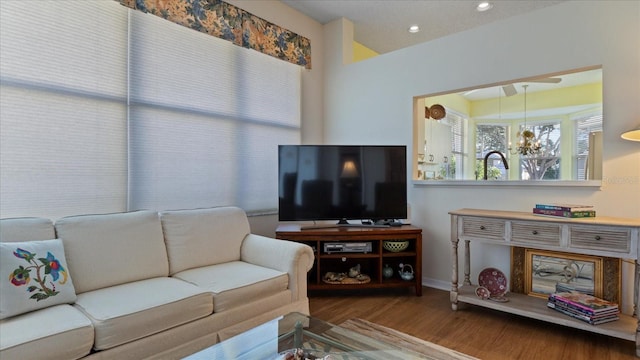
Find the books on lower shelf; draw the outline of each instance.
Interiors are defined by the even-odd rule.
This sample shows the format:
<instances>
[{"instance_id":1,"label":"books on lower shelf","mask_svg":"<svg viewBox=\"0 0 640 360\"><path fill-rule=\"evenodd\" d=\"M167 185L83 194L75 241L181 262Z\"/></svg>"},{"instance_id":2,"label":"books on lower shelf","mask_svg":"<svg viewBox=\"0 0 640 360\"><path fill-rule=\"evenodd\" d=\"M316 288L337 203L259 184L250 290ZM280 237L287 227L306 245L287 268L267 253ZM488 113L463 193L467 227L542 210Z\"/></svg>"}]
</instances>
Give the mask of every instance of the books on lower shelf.
<instances>
[{"instance_id":1,"label":"books on lower shelf","mask_svg":"<svg viewBox=\"0 0 640 360\"><path fill-rule=\"evenodd\" d=\"M552 216L558 217L573 218L580 218L595 217L596 215L595 210L575 211L553 210L548 210L544 209L534 208L533 213L537 215Z\"/></svg>"},{"instance_id":2,"label":"books on lower shelf","mask_svg":"<svg viewBox=\"0 0 640 360\"><path fill-rule=\"evenodd\" d=\"M549 294L547 305L548 307L577 319L581 320L593 325L614 321L619 319L619 308L618 304L586 294L575 292L562 292Z\"/></svg>"},{"instance_id":3,"label":"books on lower shelf","mask_svg":"<svg viewBox=\"0 0 640 360\"><path fill-rule=\"evenodd\" d=\"M595 317L579 313L576 312L569 308L563 307L556 303L548 302L548 307L569 316L583 321L588 323L592 325L598 325L604 323L615 321L619 319L618 313L613 314L606 316Z\"/></svg>"}]
</instances>

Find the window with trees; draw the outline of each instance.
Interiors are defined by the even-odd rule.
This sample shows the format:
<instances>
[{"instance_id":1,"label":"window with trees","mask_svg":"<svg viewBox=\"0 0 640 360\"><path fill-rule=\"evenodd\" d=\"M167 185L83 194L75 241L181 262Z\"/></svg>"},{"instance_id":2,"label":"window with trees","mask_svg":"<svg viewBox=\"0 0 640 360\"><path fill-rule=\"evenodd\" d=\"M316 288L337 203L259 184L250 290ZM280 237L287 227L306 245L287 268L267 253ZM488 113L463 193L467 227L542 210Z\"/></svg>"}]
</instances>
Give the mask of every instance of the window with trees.
<instances>
[{"instance_id":1,"label":"window with trees","mask_svg":"<svg viewBox=\"0 0 640 360\"><path fill-rule=\"evenodd\" d=\"M475 178L482 179L484 174L484 157L489 151L497 150L505 154L508 154L507 143L507 137L509 130L508 125L500 125L482 124L476 126L476 155ZM498 156L487 159L487 179L508 179L508 175L507 170Z\"/></svg>"},{"instance_id":2,"label":"window with trees","mask_svg":"<svg viewBox=\"0 0 640 360\"><path fill-rule=\"evenodd\" d=\"M532 125L527 127L534 133L534 141L541 145L539 152L533 155L520 156L520 179L525 180L555 180L560 179L560 167L561 155L560 151L561 139L560 121L556 121L551 123ZM524 130L524 126L520 126L520 131Z\"/></svg>"}]
</instances>

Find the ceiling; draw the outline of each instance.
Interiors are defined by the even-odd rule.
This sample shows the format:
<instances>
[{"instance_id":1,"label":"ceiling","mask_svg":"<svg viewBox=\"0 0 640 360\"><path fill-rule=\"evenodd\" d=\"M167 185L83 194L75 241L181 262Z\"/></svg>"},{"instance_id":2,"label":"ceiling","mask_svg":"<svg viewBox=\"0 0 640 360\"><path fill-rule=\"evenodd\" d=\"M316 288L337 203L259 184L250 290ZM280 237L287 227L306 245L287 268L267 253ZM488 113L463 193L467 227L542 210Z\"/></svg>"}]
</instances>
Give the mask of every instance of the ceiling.
<instances>
[{"instance_id":1,"label":"ceiling","mask_svg":"<svg viewBox=\"0 0 640 360\"><path fill-rule=\"evenodd\" d=\"M587 84L602 83L602 69L597 69L587 70L578 72L556 75L550 78L558 79L560 81L556 83L537 82L537 80L544 80L549 78L543 77L529 79L511 83L518 94L524 94L523 84L527 86L527 93L554 90ZM526 114L530 117L539 117L559 115L566 115L592 109L598 104L581 104L583 105L564 106L560 106L548 108L539 108L536 110L528 109ZM512 95L506 95L503 86L508 84L468 90L458 93L460 95L471 101L478 100L496 98L504 99ZM524 115L524 106L522 111L505 112L496 107L496 114L491 114L475 117L475 119L494 119L497 113L502 120L521 119Z\"/></svg>"},{"instance_id":2,"label":"ceiling","mask_svg":"<svg viewBox=\"0 0 640 360\"><path fill-rule=\"evenodd\" d=\"M555 75L551 77L540 77L517 81L510 83L513 87L514 93L522 94L524 90L523 86L526 85L528 93L558 89L562 88L594 83L602 83L602 71L599 67L598 69L589 70ZM468 100L473 101L514 95L505 94L504 85L509 85L509 82L501 85L486 87L481 87L473 89L468 89L458 93ZM544 79L557 79L558 83L546 83Z\"/></svg>"},{"instance_id":3,"label":"ceiling","mask_svg":"<svg viewBox=\"0 0 640 360\"><path fill-rule=\"evenodd\" d=\"M480 0L315 0L282 0L282 2L321 23L325 24L343 17L354 23L354 40L359 43L380 54L397 50L517 15L529 12L560 3L567 0L490 0L493 6L490 10L482 12L475 10ZM419 25L421 30L414 34L408 33L408 27L414 24Z\"/></svg>"},{"instance_id":4,"label":"ceiling","mask_svg":"<svg viewBox=\"0 0 640 360\"><path fill-rule=\"evenodd\" d=\"M558 4L569 0L489 0L492 5L490 10L482 12L475 10L480 0L280 0L285 4L297 10L322 24L326 24L336 19L345 18L352 22L354 27L354 41L359 43L380 54L390 52L515 16L538 10L542 8ZM567 74L556 74L554 78L562 78L558 84L538 83L529 79L512 83L518 94L523 92L522 84L528 85L528 93L602 81L602 74L600 70ZM501 85L475 89L466 89L458 93L471 101L506 96ZM581 110L566 108L546 109L546 111L562 113ZM416 23L422 30L413 34L408 32L408 27ZM516 117L523 114L510 114Z\"/></svg>"}]
</instances>

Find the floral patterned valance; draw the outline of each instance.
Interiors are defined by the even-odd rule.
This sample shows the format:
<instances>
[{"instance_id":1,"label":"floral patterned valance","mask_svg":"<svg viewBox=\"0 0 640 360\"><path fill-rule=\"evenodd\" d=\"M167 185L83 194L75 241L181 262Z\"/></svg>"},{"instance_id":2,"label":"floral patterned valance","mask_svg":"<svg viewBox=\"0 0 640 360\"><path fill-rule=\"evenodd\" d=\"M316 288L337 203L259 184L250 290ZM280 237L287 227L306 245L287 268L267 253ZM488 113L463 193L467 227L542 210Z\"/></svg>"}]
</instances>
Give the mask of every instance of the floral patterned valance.
<instances>
[{"instance_id":1,"label":"floral patterned valance","mask_svg":"<svg viewBox=\"0 0 640 360\"><path fill-rule=\"evenodd\" d=\"M161 17L165 19L189 28L230 41L239 46L256 50L268 55L311 69L311 48L309 39L294 33L258 17L237 7L220 0L117 0L124 6Z\"/></svg>"}]
</instances>

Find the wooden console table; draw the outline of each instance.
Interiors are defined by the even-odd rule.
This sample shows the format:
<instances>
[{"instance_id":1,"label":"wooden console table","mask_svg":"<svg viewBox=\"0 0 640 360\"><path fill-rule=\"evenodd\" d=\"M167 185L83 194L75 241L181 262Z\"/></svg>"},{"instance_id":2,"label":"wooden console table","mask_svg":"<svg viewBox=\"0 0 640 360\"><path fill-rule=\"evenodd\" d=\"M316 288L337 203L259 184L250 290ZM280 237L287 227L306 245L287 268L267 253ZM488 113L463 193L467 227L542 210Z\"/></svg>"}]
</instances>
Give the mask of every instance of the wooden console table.
<instances>
[{"instance_id":1,"label":"wooden console table","mask_svg":"<svg viewBox=\"0 0 640 360\"><path fill-rule=\"evenodd\" d=\"M392 288L413 287L417 296L422 296L421 271L422 259L422 229L407 224L400 227L337 227L306 229L301 229L299 225L280 225L276 231L276 238L304 243L312 247L315 255L314 265L308 276L308 290L325 290L375 288ZM363 273L370 277L370 281L366 283L346 283L334 284L325 282L323 278L327 272L334 272L341 273L356 265L360 265ZM339 252L325 251L324 247L325 243L371 243L371 251L363 252ZM384 249L383 244L384 240L409 240L409 245L407 249L399 252L392 252ZM398 273L401 263L413 269L413 280L403 280ZM386 264L393 269L393 276L389 278L383 277L383 268Z\"/></svg>"},{"instance_id":2,"label":"wooden console table","mask_svg":"<svg viewBox=\"0 0 640 360\"><path fill-rule=\"evenodd\" d=\"M450 298L453 310L457 310L459 303L467 303L571 327L636 342L636 355L640 357L640 324L636 317L640 276L639 252L640 220L604 217L572 219L538 216L526 212L496 211L472 209L460 209L449 213L451 217L452 268L452 283ZM476 285L472 285L470 277L470 241L517 247L521 247L570 253L635 260L634 301L634 316L621 314L619 320L594 326L547 308L545 299L522 294L508 293L509 301L504 303L480 299L475 293ZM458 283L458 244L460 240L464 241L464 279L461 287Z\"/></svg>"}]
</instances>

